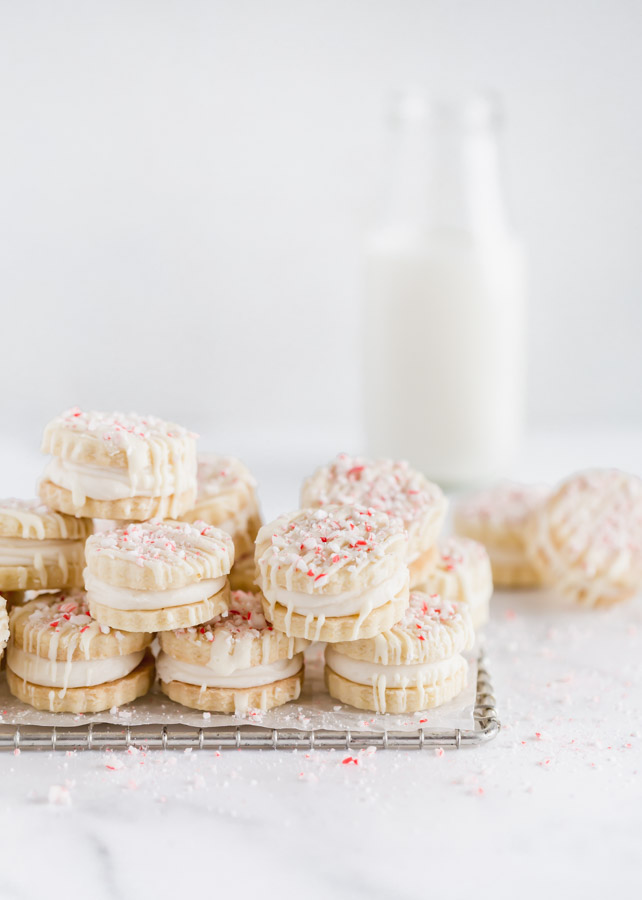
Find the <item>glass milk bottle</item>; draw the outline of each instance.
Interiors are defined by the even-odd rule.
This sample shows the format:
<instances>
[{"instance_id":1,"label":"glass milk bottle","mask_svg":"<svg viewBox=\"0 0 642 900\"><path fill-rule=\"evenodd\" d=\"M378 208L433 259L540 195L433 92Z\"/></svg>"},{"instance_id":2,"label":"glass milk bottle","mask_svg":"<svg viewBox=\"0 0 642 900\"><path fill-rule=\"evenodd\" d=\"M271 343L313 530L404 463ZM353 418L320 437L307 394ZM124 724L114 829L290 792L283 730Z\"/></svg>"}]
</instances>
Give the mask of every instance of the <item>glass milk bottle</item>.
<instances>
[{"instance_id":1,"label":"glass milk bottle","mask_svg":"<svg viewBox=\"0 0 642 900\"><path fill-rule=\"evenodd\" d=\"M368 240L366 266L365 345L365 390L366 430L369 455L405 458L433 479L450 486L479 482L505 474L519 442L522 423L525 358L525 275L522 249L507 220L498 148L499 117L496 101L483 95L460 104L430 103L415 94L399 97L392 120L394 157L386 220Z\"/></svg>"}]
</instances>

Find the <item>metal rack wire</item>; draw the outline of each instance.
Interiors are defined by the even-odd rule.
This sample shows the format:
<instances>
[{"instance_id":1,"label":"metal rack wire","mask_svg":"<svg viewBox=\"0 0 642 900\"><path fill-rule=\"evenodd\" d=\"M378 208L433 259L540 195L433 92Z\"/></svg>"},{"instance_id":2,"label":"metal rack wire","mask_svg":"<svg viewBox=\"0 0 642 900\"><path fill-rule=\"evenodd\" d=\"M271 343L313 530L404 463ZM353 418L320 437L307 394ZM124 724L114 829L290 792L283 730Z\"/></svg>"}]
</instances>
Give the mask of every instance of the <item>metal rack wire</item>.
<instances>
[{"instance_id":1,"label":"metal rack wire","mask_svg":"<svg viewBox=\"0 0 642 900\"><path fill-rule=\"evenodd\" d=\"M439 730L421 729L409 732L378 731L277 729L251 725L209 728L178 725L123 726L106 724L94 724L72 727L54 727L0 724L0 750L47 751L125 749L132 745L155 749L182 750L189 748L196 750L276 749L282 750L337 749L353 751L373 746L379 749L427 749L437 746L456 749L488 742L498 734L501 726L496 709L492 685L485 658L481 656L478 662L474 727L470 729Z\"/></svg>"}]
</instances>

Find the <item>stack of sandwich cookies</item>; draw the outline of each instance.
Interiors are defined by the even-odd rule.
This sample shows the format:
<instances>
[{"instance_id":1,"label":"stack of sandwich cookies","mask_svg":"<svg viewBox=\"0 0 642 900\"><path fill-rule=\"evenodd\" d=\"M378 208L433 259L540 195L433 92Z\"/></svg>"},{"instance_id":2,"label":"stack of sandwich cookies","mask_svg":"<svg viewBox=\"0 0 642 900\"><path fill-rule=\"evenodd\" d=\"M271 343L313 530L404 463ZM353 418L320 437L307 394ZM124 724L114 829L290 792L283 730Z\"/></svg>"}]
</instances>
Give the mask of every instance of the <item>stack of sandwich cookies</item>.
<instances>
[{"instance_id":1,"label":"stack of sandwich cookies","mask_svg":"<svg viewBox=\"0 0 642 900\"><path fill-rule=\"evenodd\" d=\"M195 709L225 713L242 713L251 708L265 710L276 707L299 697L303 681L303 651L310 641L287 636L275 630L265 619L260 595L238 591L231 594L230 609L200 627L164 632L159 635L161 651L157 659L157 669L161 682L161 690L173 700Z\"/></svg>"},{"instance_id":2,"label":"stack of sandwich cookies","mask_svg":"<svg viewBox=\"0 0 642 900\"><path fill-rule=\"evenodd\" d=\"M576 602L588 606L606 606L629 599L642 590L642 479L617 470L593 470L572 475L554 491L529 523L527 539L531 559L544 583Z\"/></svg>"},{"instance_id":3,"label":"stack of sandwich cookies","mask_svg":"<svg viewBox=\"0 0 642 900\"><path fill-rule=\"evenodd\" d=\"M77 590L64 594L42 595L11 612L11 638L7 652L7 678L9 689L14 696L39 710L80 713L95 712L128 703L148 692L154 680L154 659L147 648L153 638L147 634L122 633L98 624L91 616L84 592Z\"/></svg>"},{"instance_id":4,"label":"stack of sandwich cookies","mask_svg":"<svg viewBox=\"0 0 642 900\"><path fill-rule=\"evenodd\" d=\"M440 706L456 696L466 687L468 665L462 653L474 645L474 632L467 608L420 591L411 591L409 608L400 622L387 631L371 639L327 645L325 653L325 680L330 695L339 701L358 708L384 713L408 713Z\"/></svg>"},{"instance_id":5,"label":"stack of sandwich cookies","mask_svg":"<svg viewBox=\"0 0 642 900\"><path fill-rule=\"evenodd\" d=\"M492 488L475 494L467 498L454 509L454 527L457 534L476 540L485 546L491 562L494 585L508 588L515 587L535 587L541 584L540 575L530 559L527 544L527 531L543 505L549 492L547 488L539 485L530 485L504 482Z\"/></svg>"},{"instance_id":6,"label":"stack of sandwich cookies","mask_svg":"<svg viewBox=\"0 0 642 900\"><path fill-rule=\"evenodd\" d=\"M356 504L376 509L402 520L408 533L407 562L410 572L410 586L416 586L422 582L433 561L435 544L446 514L447 502L439 487L408 466L407 462L384 459L372 460L340 454L331 464L321 467L303 484L300 503L304 507L324 507L330 504Z\"/></svg>"},{"instance_id":7,"label":"stack of sandwich cookies","mask_svg":"<svg viewBox=\"0 0 642 900\"><path fill-rule=\"evenodd\" d=\"M407 536L402 522L376 510L353 506L329 506L322 509L306 509L282 516L259 531L256 543L257 580L261 588L266 617L279 630L290 636L334 642L373 636L388 629L401 618L408 604Z\"/></svg>"},{"instance_id":8,"label":"stack of sandwich cookies","mask_svg":"<svg viewBox=\"0 0 642 900\"><path fill-rule=\"evenodd\" d=\"M94 535L87 541L85 582L91 614L101 623L127 631L142 632L164 631L200 624L226 610L229 593L228 575L234 559L233 541L227 533L201 522L191 523L153 520L145 523L136 523Z\"/></svg>"},{"instance_id":9,"label":"stack of sandwich cookies","mask_svg":"<svg viewBox=\"0 0 642 900\"><path fill-rule=\"evenodd\" d=\"M490 561L484 546L476 541L467 538L452 536L440 543L435 561L421 589L429 594L437 594L447 601L453 601L469 609L474 628L479 629L488 622L490 601L493 591L493 581Z\"/></svg>"},{"instance_id":10,"label":"stack of sandwich cookies","mask_svg":"<svg viewBox=\"0 0 642 900\"><path fill-rule=\"evenodd\" d=\"M233 539L235 547L235 564L229 579L234 588L244 589L254 581L254 543L261 521L255 480L245 465L236 458L211 454L198 454L197 494L195 507L180 517L189 522L202 520L229 533Z\"/></svg>"},{"instance_id":11,"label":"stack of sandwich cookies","mask_svg":"<svg viewBox=\"0 0 642 900\"><path fill-rule=\"evenodd\" d=\"M36 500L30 501L10 499L0 501L0 591L51 590L82 585L85 539L93 532L91 519L80 519L55 512Z\"/></svg>"},{"instance_id":12,"label":"stack of sandwich cookies","mask_svg":"<svg viewBox=\"0 0 642 900\"><path fill-rule=\"evenodd\" d=\"M132 414L89 412L73 409L50 422L44 431L42 451L54 456L46 468L39 487L41 499L54 509L71 515L114 520L140 521L155 517L177 517L193 507L196 495L196 463L195 436L181 427L153 417L143 417Z\"/></svg>"}]
</instances>

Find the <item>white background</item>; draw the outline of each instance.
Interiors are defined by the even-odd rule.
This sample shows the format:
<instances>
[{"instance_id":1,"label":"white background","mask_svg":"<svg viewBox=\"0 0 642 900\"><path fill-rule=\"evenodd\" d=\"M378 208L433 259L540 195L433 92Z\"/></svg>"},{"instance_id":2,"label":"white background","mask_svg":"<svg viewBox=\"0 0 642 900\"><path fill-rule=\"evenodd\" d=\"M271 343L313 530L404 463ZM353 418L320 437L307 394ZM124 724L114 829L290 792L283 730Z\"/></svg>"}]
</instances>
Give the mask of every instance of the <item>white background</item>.
<instances>
[{"instance_id":1,"label":"white background","mask_svg":"<svg viewBox=\"0 0 642 900\"><path fill-rule=\"evenodd\" d=\"M456 87L491 86L503 93L508 114L506 145L514 218L527 243L531 264L529 424L532 428L635 426L642 422L642 377L639 239L642 229L640 4L633 2L409 2L141 2L12 2L0 4L0 279L3 389L0 393L2 432L7 437L17 429L35 447L44 421L71 404L155 412L216 435L220 450L241 451L254 442L277 449L318 439L329 449L356 449L360 439L359 356L360 245L375 213L385 149L384 114L392 90L417 83L438 94Z\"/></svg>"}]
</instances>

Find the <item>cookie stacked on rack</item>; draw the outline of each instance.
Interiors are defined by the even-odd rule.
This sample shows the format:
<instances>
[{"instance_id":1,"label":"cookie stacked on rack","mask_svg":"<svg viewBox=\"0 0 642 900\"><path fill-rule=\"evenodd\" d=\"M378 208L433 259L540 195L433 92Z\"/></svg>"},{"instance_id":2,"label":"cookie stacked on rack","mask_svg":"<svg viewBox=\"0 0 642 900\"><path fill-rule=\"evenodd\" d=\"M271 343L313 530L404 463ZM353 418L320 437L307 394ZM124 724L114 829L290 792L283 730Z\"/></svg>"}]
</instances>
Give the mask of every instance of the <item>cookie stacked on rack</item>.
<instances>
[{"instance_id":1,"label":"cookie stacked on rack","mask_svg":"<svg viewBox=\"0 0 642 900\"><path fill-rule=\"evenodd\" d=\"M253 479L239 462L229 458L203 459L200 487L197 483L196 436L177 424L131 414L88 412L75 408L54 419L45 429L42 450L53 455L38 486L42 502L10 500L0 503L0 584L16 607L12 619L7 680L13 693L36 707L53 711L91 712L130 700L149 690L153 677L153 661L137 659L159 631L204 625L214 617L228 615L229 574L234 562L234 539L247 555L260 521ZM51 640L39 640L27 649L23 640L32 633L49 635ZM224 526L225 530L200 519L197 500L203 512ZM57 594L40 594L22 606L24 594L55 590ZM94 517L105 521L100 532L92 535ZM4 597L2 601L2 626L6 617ZM5 644L4 627L0 628L0 643Z\"/></svg>"},{"instance_id":2,"label":"cookie stacked on rack","mask_svg":"<svg viewBox=\"0 0 642 900\"><path fill-rule=\"evenodd\" d=\"M358 707L378 711L410 712L442 704L460 692L466 683L467 663L461 652L473 646L473 628L468 608L473 580L475 597L483 590L486 605L493 586L489 579L481 585L477 579L457 581L458 593L448 600L415 589L435 576L444 561L436 543L446 514L446 501L440 489L401 461L364 459L341 454L332 463L317 470L303 485L300 510L281 517L260 529L256 543L256 567L265 616L275 628L287 635L326 641L326 683L331 696ZM447 640L452 620L460 624L458 642ZM398 650L383 660L380 647L393 646ZM425 628L439 635L426 643ZM469 558L461 561L462 570L469 571Z\"/></svg>"}]
</instances>

